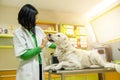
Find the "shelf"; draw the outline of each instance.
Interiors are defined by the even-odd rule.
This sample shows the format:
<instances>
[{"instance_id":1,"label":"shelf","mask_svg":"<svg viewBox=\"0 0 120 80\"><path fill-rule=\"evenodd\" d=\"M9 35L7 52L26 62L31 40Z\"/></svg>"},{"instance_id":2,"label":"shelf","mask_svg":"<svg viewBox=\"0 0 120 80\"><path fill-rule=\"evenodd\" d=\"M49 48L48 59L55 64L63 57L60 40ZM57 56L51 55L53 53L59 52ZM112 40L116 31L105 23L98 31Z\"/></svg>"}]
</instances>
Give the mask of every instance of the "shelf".
<instances>
[{"instance_id":1,"label":"shelf","mask_svg":"<svg viewBox=\"0 0 120 80\"><path fill-rule=\"evenodd\" d=\"M11 34L0 34L0 38L13 38L13 35Z\"/></svg>"},{"instance_id":2,"label":"shelf","mask_svg":"<svg viewBox=\"0 0 120 80\"><path fill-rule=\"evenodd\" d=\"M71 38L75 38L76 36L73 34L66 34L67 36Z\"/></svg>"},{"instance_id":3,"label":"shelf","mask_svg":"<svg viewBox=\"0 0 120 80\"><path fill-rule=\"evenodd\" d=\"M7 48L5 49L9 48L13 48L13 46L0 46L0 50L2 48Z\"/></svg>"},{"instance_id":4,"label":"shelf","mask_svg":"<svg viewBox=\"0 0 120 80\"><path fill-rule=\"evenodd\" d=\"M37 21L36 24L40 24L49 25L56 25L56 23L52 22L47 22Z\"/></svg>"},{"instance_id":5,"label":"shelf","mask_svg":"<svg viewBox=\"0 0 120 80\"><path fill-rule=\"evenodd\" d=\"M57 31L52 31L44 30L45 33L57 33Z\"/></svg>"}]
</instances>

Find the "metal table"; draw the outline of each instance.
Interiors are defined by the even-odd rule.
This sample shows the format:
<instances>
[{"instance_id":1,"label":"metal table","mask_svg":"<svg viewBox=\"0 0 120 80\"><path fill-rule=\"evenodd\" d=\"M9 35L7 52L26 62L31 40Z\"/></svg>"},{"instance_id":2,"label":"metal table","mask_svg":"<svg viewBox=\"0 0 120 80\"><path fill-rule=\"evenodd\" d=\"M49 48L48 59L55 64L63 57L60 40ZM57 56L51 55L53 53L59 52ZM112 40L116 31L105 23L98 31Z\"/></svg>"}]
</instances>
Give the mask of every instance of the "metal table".
<instances>
[{"instance_id":1,"label":"metal table","mask_svg":"<svg viewBox=\"0 0 120 80\"><path fill-rule=\"evenodd\" d=\"M114 70L108 70L104 68L99 68L97 69L88 69L74 70L61 70L55 71L55 72L50 70L49 72L48 70L48 80L52 80L51 74L60 75L61 76L61 80L65 80L65 75L74 74L84 74L93 73L97 73L99 78L99 80L105 80L105 72L117 72Z\"/></svg>"}]
</instances>

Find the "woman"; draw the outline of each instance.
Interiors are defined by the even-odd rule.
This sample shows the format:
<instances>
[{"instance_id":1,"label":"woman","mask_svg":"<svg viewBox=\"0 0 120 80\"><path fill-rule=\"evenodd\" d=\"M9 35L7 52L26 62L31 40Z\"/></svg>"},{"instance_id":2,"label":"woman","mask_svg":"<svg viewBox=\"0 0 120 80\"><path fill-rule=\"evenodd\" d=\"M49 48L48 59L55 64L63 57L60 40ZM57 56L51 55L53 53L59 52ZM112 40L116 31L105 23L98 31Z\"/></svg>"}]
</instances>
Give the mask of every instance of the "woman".
<instances>
[{"instance_id":1,"label":"woman","mask_svg":"<svg viewBox=\"0 0 120 80\"><path fill-rule=\"evenodd\" d=\"M36 21L38 12L32 5L28 4L27 4L23 6L19 12L18 17L18 21L21 26L22 27L20 27L15 31L14 38L14 45L15 55L18 59L19 57L20 62L19 69L18 67L17 73L16 80L42 80L42 61L41 54L44 53L44 47L47 46L51 48L53 48L57 47L53 44L49 43L47 38L45 34L44 33L41 28L36 26Z\"/></svg>"}]
</instances>

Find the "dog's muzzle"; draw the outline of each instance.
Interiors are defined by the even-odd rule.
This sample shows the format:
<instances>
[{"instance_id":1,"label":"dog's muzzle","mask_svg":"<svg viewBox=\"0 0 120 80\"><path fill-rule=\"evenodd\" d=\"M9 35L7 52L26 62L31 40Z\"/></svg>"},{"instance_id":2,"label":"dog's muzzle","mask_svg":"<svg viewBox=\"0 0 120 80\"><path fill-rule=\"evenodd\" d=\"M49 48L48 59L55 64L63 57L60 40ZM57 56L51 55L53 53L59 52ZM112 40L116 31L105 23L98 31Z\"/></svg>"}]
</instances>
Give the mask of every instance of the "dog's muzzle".
<instances>
[{"instance_id":1,"label":"dog's muzzle","mask_svg":"<svg viewBox=\"0 0 120 80\"><path fill-rule=\"evenodd\" d=\"M48 39L50 42L54 42L51 37L52 34L48 34Z\"/></svg>"}]
</instances>

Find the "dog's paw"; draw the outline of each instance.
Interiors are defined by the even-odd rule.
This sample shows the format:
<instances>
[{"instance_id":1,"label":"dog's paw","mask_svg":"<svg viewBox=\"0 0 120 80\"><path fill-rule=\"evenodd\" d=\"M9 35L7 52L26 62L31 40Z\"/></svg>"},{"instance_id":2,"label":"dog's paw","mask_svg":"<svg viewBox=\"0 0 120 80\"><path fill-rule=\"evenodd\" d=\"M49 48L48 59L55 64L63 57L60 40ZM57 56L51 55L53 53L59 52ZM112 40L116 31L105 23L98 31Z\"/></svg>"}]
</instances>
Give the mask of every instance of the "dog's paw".
<instances>
[{"instance_id":1,"label":"dog's paw","mask_svg":"<svg viewBox=\"0 0 120 80\"><path fill-rule=\"evenodd\" d=\"M102 66L96 65L91 65L90 68L100 68Z\"/></svg>"},{"instance_id":2,"label":"dog's paw","mask_svg":"<svg viewBox=\"0 0 120 80\"><path fill-rule=\"evenodd\" d=\"M51 68L53 67L57 65L58 64L53 64L48 66L47 66L43 69L46 71L53 69Z\"/></svg>"},{"instance_id":3,"label":"dog's paw","mask_svg":"<svg viewBox=\"0 0 120 80\"><path fill-rule=\"evenodd\" d=\"M54 71L59 70L62 68L58 66L53 66L51 69Z\"/></svg>"},{"instance_id":4,"label":"dog's paw","mask_svg":"<svg viewBox=\"0 0 120 80\"><path fill-rule=\"evenodd\" d=\"M52 67L48 66L43 69L46 71L50 70L50 68Z\"/></svg>"}]
</instances>

